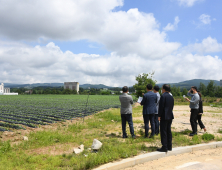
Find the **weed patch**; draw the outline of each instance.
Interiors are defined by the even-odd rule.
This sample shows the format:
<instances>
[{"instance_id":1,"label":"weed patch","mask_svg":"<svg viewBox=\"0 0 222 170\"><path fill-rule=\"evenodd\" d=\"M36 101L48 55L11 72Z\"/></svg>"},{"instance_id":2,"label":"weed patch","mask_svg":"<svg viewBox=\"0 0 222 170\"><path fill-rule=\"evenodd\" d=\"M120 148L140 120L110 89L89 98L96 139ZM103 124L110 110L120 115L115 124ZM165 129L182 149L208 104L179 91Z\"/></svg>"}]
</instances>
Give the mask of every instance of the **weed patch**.
<instances>
[{"instance_id":1,"label":"weed patch","mask_svg":"<svg viewBox=\"0 0 222 170\"><path fill-rule=\"evenodd\" d=\"M214 140L215 136L211 134L205 133L207 134L203 134L202 137L202 139L206 142L213 140Z\"/></svg>"}]
</instances>

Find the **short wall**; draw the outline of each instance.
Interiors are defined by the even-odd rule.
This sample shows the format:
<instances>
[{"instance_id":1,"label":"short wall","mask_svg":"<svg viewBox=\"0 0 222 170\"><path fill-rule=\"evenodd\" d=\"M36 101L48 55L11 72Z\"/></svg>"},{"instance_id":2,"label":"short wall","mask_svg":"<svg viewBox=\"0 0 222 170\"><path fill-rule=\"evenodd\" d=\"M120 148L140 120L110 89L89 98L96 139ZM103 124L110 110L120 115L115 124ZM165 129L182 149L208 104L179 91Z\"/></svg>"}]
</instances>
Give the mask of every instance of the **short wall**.
<instances>
[{"instance_id":1,"label":"short wall","mask_svg":"<svg viewBox=\"0 0 222 170\"><path fill-rule=\"evenodd\" d=\"M18 95L18 93L3 93L3 95Z\"/></svg>"}]
</instances>

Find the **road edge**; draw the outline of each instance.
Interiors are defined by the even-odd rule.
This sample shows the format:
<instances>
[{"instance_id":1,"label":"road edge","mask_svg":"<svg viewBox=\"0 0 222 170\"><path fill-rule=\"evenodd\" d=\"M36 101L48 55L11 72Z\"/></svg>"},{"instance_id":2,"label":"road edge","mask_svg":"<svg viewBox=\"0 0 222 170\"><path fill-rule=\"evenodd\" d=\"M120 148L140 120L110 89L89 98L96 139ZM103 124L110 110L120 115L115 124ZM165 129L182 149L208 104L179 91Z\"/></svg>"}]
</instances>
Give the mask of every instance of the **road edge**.
<instances>
[{"instance_id":1,"label":"road edge","mask_svg":"<svg viewBox=\"0 0 222 170\"><path fill-rule=\"evenodd\" d=\"M220 147L222 147L222 141L218 142L214 142L205 144L201 144L189 146L173 148L172 151L166 152L168 153L162 152L153 152L140 155L136 156L132 158L123 159L123 160L117 162L113 162L103 165L99 166L101 167L94 168L94 170L118 170L130 167L147 162L159 159L165 157L187 153L191 153L195 151L209 149L214 149Z\"/></svg>"}]
</instances>

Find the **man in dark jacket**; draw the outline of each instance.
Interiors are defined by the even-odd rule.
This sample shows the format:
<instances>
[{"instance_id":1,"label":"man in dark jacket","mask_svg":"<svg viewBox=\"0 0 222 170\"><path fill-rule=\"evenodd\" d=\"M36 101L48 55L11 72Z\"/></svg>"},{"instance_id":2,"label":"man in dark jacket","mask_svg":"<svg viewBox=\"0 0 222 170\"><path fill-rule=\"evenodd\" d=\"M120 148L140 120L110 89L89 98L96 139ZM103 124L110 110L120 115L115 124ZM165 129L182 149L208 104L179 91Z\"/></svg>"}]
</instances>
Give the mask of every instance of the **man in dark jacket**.
<instances>
[{"instance_id":1,"label":"man in dark jacket","mask_svg":"<svg viewBox=\"0 0 222 170\"><path fill-rule=\"evenodd\" d=\"M165 83L162 87L162 93L163 93L160 99L159 106L158 114L158 118L160 122L161 139L162 147L159 149L156 150L162 152L167 152L169 149L171 152L172 148L172 136L171 129L172 119L174 119L173 110L174 105L174 101L173 97L169 94L170 90L170 86L166 84Z\"/></svg>"},{"instance_id":2,"label":"man in dark jacket","mask_svg":"<svg viewBox=\"0 0 222 170\"><path fill-rule=\"evenodd\" d=\"M150 138L154 137L155 133L155 125L154 118L155 114L157 111L156 105L157 101L157 96L156 94L152 92L152 86L153 85L149 84L147 86L147 92L148 93L144 94L143 99L141 102L141 105L143 105L143 115L145 127L145 138L148 137L149 126L149 122L150 120L151 128L151 134L149 138Z\"/></svg>"}]
</instances>

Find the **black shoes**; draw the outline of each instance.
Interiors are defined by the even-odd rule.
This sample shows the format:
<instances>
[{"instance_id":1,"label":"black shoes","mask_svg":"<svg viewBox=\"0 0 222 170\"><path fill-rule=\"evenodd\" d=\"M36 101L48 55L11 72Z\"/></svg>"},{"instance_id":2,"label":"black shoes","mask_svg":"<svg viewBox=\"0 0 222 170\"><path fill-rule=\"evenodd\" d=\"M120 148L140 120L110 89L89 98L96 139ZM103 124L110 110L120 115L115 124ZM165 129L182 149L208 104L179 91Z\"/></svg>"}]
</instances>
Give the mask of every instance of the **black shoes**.
<instances>
[{"instance_id":1,"label":"black shoes","mask_svg":"<svg viewBox=\"0 0 222 170\"><path fill-rule=\"evenodd\" d=\"M162 152L167 152L169 150L161 148L160 148L158 149L157 150L157 151Z\"/></svg>"},{"instance_id":2,"label":"black shoes","mask_svg":"<svg viewBox=\"0 0 222 170\"><path fill-rule=\"evenodd\" d=\"M198 134L197 133L190 133L189 136L193 136Z\"/></svg>"},{"instance_id":3,"label":"black shoes","mask_svg":"<svg viewBox=\"0 0 222 170\"><path fill-rule=\"evenodd\" d=\"M128 136L123 136L123 138L128 138Z\"/></svg>"}]
</instances>

